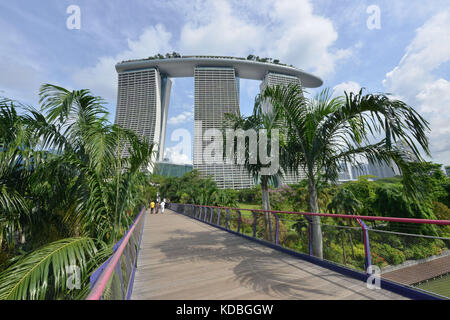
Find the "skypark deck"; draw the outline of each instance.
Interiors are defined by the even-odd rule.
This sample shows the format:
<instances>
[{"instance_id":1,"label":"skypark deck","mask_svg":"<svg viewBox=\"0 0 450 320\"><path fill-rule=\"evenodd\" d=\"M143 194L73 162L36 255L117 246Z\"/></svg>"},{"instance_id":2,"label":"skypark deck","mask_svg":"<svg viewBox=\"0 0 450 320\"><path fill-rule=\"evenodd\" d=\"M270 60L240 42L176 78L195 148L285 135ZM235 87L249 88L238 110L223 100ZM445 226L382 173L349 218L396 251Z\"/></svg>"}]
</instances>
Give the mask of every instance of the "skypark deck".
<instances>
[{"instance_id":1,"label":"skypark deck","mask_svg":"<svg viewBox=\"0 0 450 320\"><path fill-rule=\"evenodd\" d=\"M147 214L145 222L131 299L233 300L344 299L356 300L361 299L406 299L405 297L383 289L368 289L365 282L353 278L240 237L167 209L164 214Z\"/></svg>"},{"instance_id":2,"label":"skypark deck","mask_svg":"<svg viewBox=\"0 0 450 320\"><path fill-rule=\"evenodd\" d=\"M294 67L279 64L240 59L229 57L215 57L193 56L191 57L157 59L146 59L126 61L117 64L116 69L118 73L142 69L157 68L159 72L166 75L171 78L182 77L193 77L195 67L217 67L219 68L228 67L235 69L237 77L245 79L262 80L268 72L292 76L300 78L303 87L312 88L320 87L323 83L320 78L302 70Z\"/></svg>"}]
</instances>

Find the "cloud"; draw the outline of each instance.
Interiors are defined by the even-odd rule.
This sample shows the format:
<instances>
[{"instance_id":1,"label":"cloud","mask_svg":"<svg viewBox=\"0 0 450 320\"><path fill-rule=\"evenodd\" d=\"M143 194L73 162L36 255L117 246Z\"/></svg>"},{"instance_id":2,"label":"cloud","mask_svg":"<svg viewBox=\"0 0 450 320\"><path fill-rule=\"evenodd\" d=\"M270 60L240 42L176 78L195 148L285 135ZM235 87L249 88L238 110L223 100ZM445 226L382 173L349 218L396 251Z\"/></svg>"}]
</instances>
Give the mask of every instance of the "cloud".
<instances>
[{"instance_id":1,"label":"cloud","mask_svg":"<svg viewBox=\"0 0 450 320\"><path fill-rule=\"evenodd\" d=\"M348 92L346 93L354 92L352 93L357 93L360 91L361 87L359 83L352 81L347 81L349 82L344 82L340 83L334 87L333 86L334 95L337 96L344 96L344 91Z\"/></svg>"},{"instance_id":2,"label":"cloud","mask_svg":"<svg viewBox=\"0 0 450 320\"><path fill-rule=\"evenodd\" d=\"M244 10L240 10L237 2L221 0L212 2L202 3L202 9L210 13L207 17L193 11L189 13L190 19L183 27L181 31L179 48L190 54L220 54L246 56L250 53L279 59L284 62L315 73L322 77L333 73L337 63L352 56L355 48L331 49L339 37L331 20L313 13L313 8L310 0L282 1L260 1L254 6L248 5L245 9L253 9L246 15Z\"/></svg>"},{"instance_id":3,"label":"cloud","mask_svg":"<svg viewBox=\"0 0 450 320\"><path fill-rule=\"evenodd\" d=\"M183 149L176 146L174 147L169 147L165 149L165 154L164 158L168 158L171 163L180 164L191 164L193 163L191 157L183 151Z\"/></svg>"},{"instance_id":4,"label":"cloud","mask_svg":"<svg viewBox=\"0 0 450 320\"><path fill-rule=\"evenodd\" d=\"M192 121L193 119L194 113L189 111L186 111L174 117L169 118L168 120L168 124L176 125L179 124Z\"/></svg>"},{"instance_id":5,"label":"cloud","mask_svg":"<svg viewBox=\"0 0 450 320\"><path fill-rule=\"evenodd\" d=\"M38 100L39 87L48 80L48 74L46 69L33 59L33 55L26 38L17 28L5 21L0 21L0 89L0 95L26 103L35 104Z\"/></svg>"},{"instance_id":6,"label":"cloud","mask_svg":"<svg viewBox=\"0 0 450 320\"><path fill-rule=\"evenodd\" d=\"M73 77L74 82L79 86L85 88L89 88L94 94L99 95L106 99L110 103L115 103L117 98L117 74L115 68L116 63L126 60L146 58L157 53L171 52L172 48L169 43L172 36L163 25L159 24L155 26L150 26L146 28L137 40L128 39L128 48L124 51L114 56L106 56L100 57L94 66L84 68L76 72Z\"/></svg>"},{"instance_id":7,"label":"cloud","mask_svg":"<svg viewBox=\"0 0 450 320\"><path fill-rule=\"evenodd\" d=\"M336 42L338 35L331 20L313 13L313 8L310 0L282 1L273 2L266 0L256 3L251 1L246 4L236 1L217 0L219 1L197 1L193 7L175 1L186 20L180 27L179 37L174 39L171 32L167 31L166 26L159 24L147 27L136 40L128 39L128 47L122 52L109 56L100 57L93 66L86 67L74 73L73 80L78 87L89 88L97 95L103 96L109 103L114 103L116 99L117 76L114 64L123 60L144 58L159 53L178 51L185 55L200 54L246 56L250 53L279 59L285 63L294 65L323 77L334 72L336 64L352 56L356 47L332 49ZM239 6L246 6L247 11L239 10Z\"/></svg>"},{"instance_id":8,"label":"cloud","mask_svg":"<svg viewBox=\"0 0 450 320\"><path fill-rule=\"evenodd\" d=\"M446 164L450 163L450 132L448 124L450 123L450 113L448 109L450 105L450 81L435 74L439 67L450 62L450 9L437 14L425 22L423 26L417 29L415 37L408 46L405 53L400 62L395 68L386 74L383 84L388 90L416 108L430 123L431 130L430 139L430 148L434 161Z\"/></svg>"},{"instance_id":9,"label":"cloud","mask_svg":"<svg viewBox=\"0 0 450 320\"><path fill-rule=\"evenodd\" d=\"M0 94L10 98L18 99L24 102L31 103L35 103L37 100L39 88L44 82L44 75L40 69L35 67L26 60L21 61L17 61L8 57L4 57L0 55L0 87L2 90Z\"/></svg>"}]
</instances>

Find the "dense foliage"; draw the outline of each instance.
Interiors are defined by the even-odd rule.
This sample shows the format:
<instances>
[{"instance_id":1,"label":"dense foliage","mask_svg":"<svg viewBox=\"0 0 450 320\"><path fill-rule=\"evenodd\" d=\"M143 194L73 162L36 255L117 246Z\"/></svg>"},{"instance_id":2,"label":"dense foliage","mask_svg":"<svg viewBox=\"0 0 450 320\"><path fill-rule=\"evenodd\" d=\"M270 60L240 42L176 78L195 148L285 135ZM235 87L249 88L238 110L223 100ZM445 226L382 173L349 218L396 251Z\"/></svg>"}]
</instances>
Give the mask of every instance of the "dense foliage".
<instances>
[{"instance_id":1,"label":"dense foliage","mask_svg":"<svg viewBox=\"0 0 450 320\"><path fill-rule=\"evenodd\" d=\"M102 99L94 96L87 90L70 91L53 85L43 85L40 92L41 111L23 106L19 102L3 99L0 104L0 272L0 299L64 299L85 294L89 284L88 276L111 252L112 246L126 231L137 212L148 199L149 180L145 170L151 163L154 146L130 131L109 123ZM66 286L68 268L75 264L81 268L82 290L70 291Z\"/></svg>"}]
</instances>

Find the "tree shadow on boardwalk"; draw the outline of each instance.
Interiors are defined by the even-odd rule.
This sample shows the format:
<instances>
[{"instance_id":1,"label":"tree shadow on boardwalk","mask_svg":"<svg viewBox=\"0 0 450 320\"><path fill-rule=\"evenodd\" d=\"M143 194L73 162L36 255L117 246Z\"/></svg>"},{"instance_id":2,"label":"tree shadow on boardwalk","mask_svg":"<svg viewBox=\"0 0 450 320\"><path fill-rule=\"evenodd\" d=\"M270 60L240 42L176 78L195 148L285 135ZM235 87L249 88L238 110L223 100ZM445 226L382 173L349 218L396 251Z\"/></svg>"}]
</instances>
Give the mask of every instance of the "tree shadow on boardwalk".
<instances>
[{"instance_id":1,"label":"tree shadow on boardwalk","mask_svg":"<svg viewBox=\"0 0 450 320\"><path fill-rule=\"evenodd\" d=\"M174 230L169 239L160 242L153 248L161 250L165 257L160 261L162 264L181 263L187 267L192 266L187 261L199 264L207 264L216 262L229 263L234 275L233 281L238 281L240 286L251 289L259 293L263 292L270 297L276 299L335 299L341 297L358 295L358 298L367 299L372 299L373 295L365 289L365 283L354 280L327 269L322 268L308 262L293 257L220 230L215 230L199 222L190 221L201 224L205 231L191 231L180 229ZM199 269L198 281L202 283L202 274Z\"/></svg>"}]
</instances>

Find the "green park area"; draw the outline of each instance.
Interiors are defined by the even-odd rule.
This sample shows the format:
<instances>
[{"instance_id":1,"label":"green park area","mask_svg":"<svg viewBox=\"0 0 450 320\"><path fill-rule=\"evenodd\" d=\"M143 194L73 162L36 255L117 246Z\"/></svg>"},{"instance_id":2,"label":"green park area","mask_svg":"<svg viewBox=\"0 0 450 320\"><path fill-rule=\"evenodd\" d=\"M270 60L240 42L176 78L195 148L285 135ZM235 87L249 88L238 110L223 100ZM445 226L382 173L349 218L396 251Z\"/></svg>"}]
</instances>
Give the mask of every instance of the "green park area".
<instances>
[{"instance_id":1,"label":"green park area","mask_svg":"<svg viewBox=\"0 0 450 320\"><path fill-rule=\"evenodd\" d=\"M436 293L442 296L449 297L450 297L450 276L448 273L447 275L433 279L427 281L415 286L416 287L427 291Z\"/></svg>"}]
</instances>

